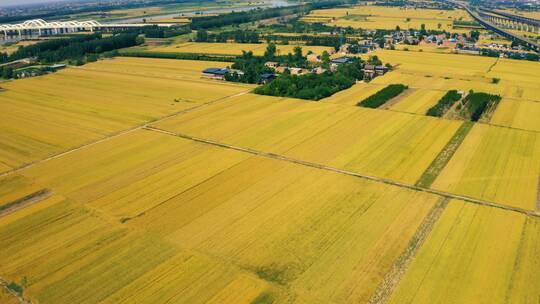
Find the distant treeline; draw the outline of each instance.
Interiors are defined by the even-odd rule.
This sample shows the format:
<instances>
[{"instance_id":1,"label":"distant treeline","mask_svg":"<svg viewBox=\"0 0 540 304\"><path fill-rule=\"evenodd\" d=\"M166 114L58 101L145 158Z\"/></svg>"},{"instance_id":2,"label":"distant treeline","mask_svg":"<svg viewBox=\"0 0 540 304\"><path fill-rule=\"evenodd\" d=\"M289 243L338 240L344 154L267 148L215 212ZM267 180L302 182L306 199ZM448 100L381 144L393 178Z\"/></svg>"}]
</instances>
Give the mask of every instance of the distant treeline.
<instances>
[{"instance_id":1,"label":"distant treeline","mask_svg":"<svg viewBox=\"0 0 540 304\"><path fill-rule=\"evenodd\" d=\"M226 42L230 40L239 43L260 43L260 36L257 31L249 30L243 30L227 31L216 33L209 33L205 30L199 30L196 35L195 42Z\"/></svg>"},{"instance_id":2,"label":"distant treeline","mask_svg":"<svg viewBox=\"0 0 540 304\"><path fill-rule=\"evenodd\" d=\"M391 84L381 90L358 103L359 106L371 108L377 108L379 107L391 99L397 96L407 89L409 87L402 84Z\"/></svg>"},{"instance_id":3,"label":"distant treeline","mask_svg":"<svg viewBox=\"0 0 540 304\"><path fill-rule=\"evenodd\" d=\"M323 2L318 2L292 6L261 9L260 8L249 11L237 12L215 16L202 17L193 19L190 25L192 29L206 29L250 22L266 19L284 16L301 13L307 13L312 10L317 9L331 8L342 4L349 3L346 1L321 1Z\"/></svg>"},{"instance_id":4,"label":"distant treeline","mask_svg":"<svg viewBox=\"0 0 540 304\"><path fill-rule=\"evenodd\" d=\"M185 26L179 27L175 27L164 29L165 28L160 28L157 26L148 26L141 29L140 32L146 36L144 37L151 38L167 38L185 34L191 33L191 29L189 27Z\"/></svg>"},{"instance_id":5,"label":"distant treeline","mask_svg":"<svg viewBox=\"0 0 540 304\"><path fill-rule=\"evenodd\" d=\"M437 117L441 117L462 97L461 94L459 94L457 90L450 90L440 99L436 105L432 107L427 111L426 115L431 116Z\"/></svg>"},{"instance_id":6,"label":"distant treeline","mask_svg":"<svg viewBox=\"0 0 540 304\"><path fill-rule=\"evenodd\" d=\"M139 51L121 51L118 56L131 57L158 58L165 59L195 60L212 61L231 62L235 62L237 56L218 56L201 54L193 53L167 53L161 52Z\"/></svg>"},{"instance_id":7,"label":"distant treeline","mask_svg":"<svg viewBox=\"0 0 540 304\"><path fill-rule=\"evenodd\" d=\"M47 52L55 51L62 48L67 47L72 44L83 43L101 38L101 34L93 34L87 35L76 36L68 38L64 38L47 40L31 45L25 46L20 48L9 56L6 61L16 60L31 57L36 57L42 53Z\"/></svg>"}]
</instances>

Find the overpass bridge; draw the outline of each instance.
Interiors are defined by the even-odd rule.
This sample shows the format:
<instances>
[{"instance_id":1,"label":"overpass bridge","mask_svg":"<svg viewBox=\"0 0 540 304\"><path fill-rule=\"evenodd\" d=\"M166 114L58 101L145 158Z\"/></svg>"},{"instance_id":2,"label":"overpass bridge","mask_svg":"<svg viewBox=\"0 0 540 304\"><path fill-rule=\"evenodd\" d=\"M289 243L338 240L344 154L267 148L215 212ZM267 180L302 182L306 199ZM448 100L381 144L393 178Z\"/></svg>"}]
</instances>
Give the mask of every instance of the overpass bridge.
<instances>
[{"instance_id":1,"label":"overpass bridge","mask_svg":"<svg viewBox=\"0 0 540 304\"><path fill-rule=\"evenodd\" d=\"M525 45L536 52L540 54L540 45L533 41L520 35L516 34L505 29L493 22L492 16L491 14L483 13L482 11L478 12L471 9L468 4L463 2L457 1L449 1L453 4L466 10L470 14L472 18L480 24L487 29L492 31L504 37L513 41L519 42L520 44Z\"/></svg>"},{"instance_id":2,"label":"overpass bridge","mask_svg":"<svg viewBox=\"0 0 540 304\"><path fill-rule=\"evenodd\" d=\"M540 34L540 21L535 19L526 17L509 14L502 12L492 10L484 9L479 9L478 13L482 18L500 26L504 28L513 29L522 31L526 31L537 34Z\"/></svg>"},{"instance_id":3,"label":"overpass bridge","mask_svg":"<svg viewBox=\"0 0 540 304\"><path fill-rule=\"evenodd\" d=\"M168 28L176 25L174 24L130 23L121 24L123 23L102 23L93 20L87 21L66 21L48 22L42 19L37 19L33 20L29 20L18 24L4 24L0 25L0 32L3 33L6 39L9 35L17 35L20 37L23 35L31 35L36 32L40 35L45 34L49 34L51 35L72 32L85 31L109 31L117 29L129 29L140 28L150 26L155 26Z\"/></svg>"}]
</instances>

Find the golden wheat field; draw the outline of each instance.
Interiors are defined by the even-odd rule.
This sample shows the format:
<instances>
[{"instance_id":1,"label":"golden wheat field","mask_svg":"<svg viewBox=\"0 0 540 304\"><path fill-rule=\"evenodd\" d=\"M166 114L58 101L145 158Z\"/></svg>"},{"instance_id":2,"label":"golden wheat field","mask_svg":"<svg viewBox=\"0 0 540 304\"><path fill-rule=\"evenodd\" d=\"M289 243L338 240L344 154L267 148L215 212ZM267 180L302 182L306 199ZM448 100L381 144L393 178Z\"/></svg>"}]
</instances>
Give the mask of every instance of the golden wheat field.
<instances>
[{"instance_id":1,"label":"golden wheat field","mask_svg":"<svg viewBox=\"0 0 540 304\"><path fill-rule=\"evenodd\" d=\"M458 20L470 21L470 18L466 12L462 10L441 10L378 6L370 5L360 5L352 8L342 8L315 10L301 19L306 22L327 23L325 24L347 27L370 29L394 29L398 26L403 29L420 29L422 24L429 30L444 30L452 32L463 32L467 30L453 28L453 21Z\"/></svg>"},{"instance_id":2,"label":"golden wheat field","mask_svg":"<svg viewBox=\"0 0 540 304\"><path fill-rule=\"evenodd\" d=\"M452 192L486 199L511 206L532 210L537 209L538 199L538 191L540 164L540 138L538 132L518 130L487 125L477 124L466 138L456 153L434 183L434 188L446 190Z\"/></svg>"},{"instance_id":3,"label":"golden wheat field","mask_svg":"<svg viewBox=\"0 0 540 304\"><path fill-rule=\"evenodd\" d=\"M164 46L152 47L147 49L148 51L157 52L173 53L177 52L209 54L226 55L241 55L243 51L250 51L259 56L263 55L268 45L264 43L259 44L239 43L215 43L193 42L188 42L186 43L181 43ZM292 45L277 45L277 54L282 55L286 55L289 53L293 53L295 46L301 46L304 55L311 51L316 54L321 54L325 51L332 53L334 49L332 47L296 45L290 44Z\"/></svg>"},{"instance_id":4,"label":"golden wheat field","mask_svg":"<svg viewBox=\"0 0 540 304\"><path fill-rule=\"evenodd\" d=\"M416 181L461 124L456 121L448 121L387 111L380 111L321 102L306 104L305 100L283 99L247 94L224 103L198 110L158 123L157 127L167 130L264 151L283 154L294 158L337 167L362 173L412 183Z\"/></svg>"},{"instance_id":5,"label":"golden wheat field","mask_svg":"<svg viewBox=\"0 0 540 304\"><path fill-rule=\"evenodd\" d=\"M102 61L79 68L72 68L44 77L39 77L9 82L0 84L3 90L0 94L0 158L1 168L14 168L118 132L134 127L143 123L193 107L200 103L207 102L249 90L246 86L214 82L195 78L196 70L223 64L198 62L181 62L164 60L148 61L137 59L117 59L109 61ZM178 78L179 72L187 75Z\"/></svg>"},{"instance_id":6,"label":"golden wheat field","mask_svg":"<svg viewBox=\"0 0 540 304\"><path fill-rule=\"evenodd\" d=\"M23 291L22 296L34 304L93 303L279 304L418 303L536 303L540 297L540 203L539 199L540 145L538 118L539 86L536 63L493 58L401 51L376 51L384 63L393 63L394 70L368 83L360 83L318 102L259 95L248 92L255 87L200 78L203 68L227 66L231 63L160 59L120 58L70 68L50 75L0 84L0 171L0 228L0 284L16 283ZM472 123L423 115L450 89L492 92L503 96L490 121ZM378 109L359 108L355 104L393 83L407 84L410 88ZM0 304L21 302L0 285ZM420 183L431 169L437 173L428 185Z\"/></svg>"},{"instance_id":7,"label":"golden wheat field","mask_svg":"<svg viewBox=\"0 0 540 304\"><path fill-rule=\"evenodd\" d=\"M457 200L449 203L429 236L391 296L389 303L532 303L538 299L538 290L534 282L539 279L540 262L537 255L540 249L537 243L540 231L540 222L536 219L496 209L470 205Z\"/></svg>"}]
</instances>

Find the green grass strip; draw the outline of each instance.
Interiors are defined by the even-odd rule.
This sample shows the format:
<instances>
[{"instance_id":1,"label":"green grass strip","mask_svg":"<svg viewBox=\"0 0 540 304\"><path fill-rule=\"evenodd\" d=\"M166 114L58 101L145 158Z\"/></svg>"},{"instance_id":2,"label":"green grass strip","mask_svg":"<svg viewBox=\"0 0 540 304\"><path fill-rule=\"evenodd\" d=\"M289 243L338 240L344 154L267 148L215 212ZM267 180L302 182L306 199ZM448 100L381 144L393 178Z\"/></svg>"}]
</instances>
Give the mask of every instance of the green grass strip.
<instances>
[{"instance_id":1,"label":"green grass strip","mask_svg":"<svg viewBox=\"0 0 540 304\"><path fill-rule=\"evenodd\" d=\"M429 188L446 165L452 157L458 148L474 125L474 123L469 121L465 121L460 127L445 146L418 180L415 185L419 187L425 188Z\"/></svg>"}]
</instances>

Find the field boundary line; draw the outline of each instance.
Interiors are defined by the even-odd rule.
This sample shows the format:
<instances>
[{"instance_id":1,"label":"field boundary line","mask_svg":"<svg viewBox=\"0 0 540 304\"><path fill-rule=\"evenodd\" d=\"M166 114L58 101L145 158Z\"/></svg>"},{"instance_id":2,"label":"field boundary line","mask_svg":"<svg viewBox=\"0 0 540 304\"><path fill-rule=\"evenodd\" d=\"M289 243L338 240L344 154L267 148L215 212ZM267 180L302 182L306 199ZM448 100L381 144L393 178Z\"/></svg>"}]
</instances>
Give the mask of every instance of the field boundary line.
<instances>
[{"instance_id":1,"label":"field boundary line","mask_svg":"<svg viewBox=\"0 0 540 304\"><path fill-rule=\"evenodd\" d=\"M462 195L455 194L439 190L425 188L385 178L373 176L346 170L298 159L292 158L278 154L255 150L250 148L246 148L189 135L165 130L150 126L146 126L142 129L190 140L201 143L215 146L247 153L254 155L288 162L309 167L333 172L382 183L412 190L424 192L451 199L461 200L466 202L500 209L540 218L540 213L533 211L521 208L504 205L497 203Z\"/></svg>"},{"instance_id":2,"label":"field boundary line","mask_svg":"<svg viewBox=\"0 0 540 304\"><path fill-rule=\"evenodd\" d=\"M474 126L474 123L469 121L465 121L456 131L436 157L433 160L427 169L423 173L419 178L415 184L415 186L426 188L430 188L433 183L446 166L460 146L470 132Z\"/></svg>"},{"instance_id":3,"label":"field boundary line","mask_svg":"<svg viewBox=\"0 0 540 304\"><path fill-rule=\"evenodd\" d=\"M539 169L538 180L537 190L536 207L536 211L539 212L540 212L540 171Z\"/></svg>"},{"instance_id":4,"label":"field boundary line","mask_svg":"<svg viewBox=\"0 0 540 304\"><path fill-rule=\"evenodd\" d=\"M443 197L441 197L424 218L422 222L416 230L414 234L409 241L408 245L400 255L390 270L386 274L369 301L368 304L383 304L387 303L406 272L408 267L428 237L444 211L450 199Z\"/></svg>"},{"instance_id":5,"label":"field boundary line","mask_svg":"<svg viewBox=\"0 0 540 304\"><path fill-rule=\"evenodd\" d=\"M247 94L251 89L239 93L223 97L204 103L176 112L151 120L144 122L144 123L131 128L122 130L118 132L110 134L94 141L77 146L66 151L61 152L39 160L33 161L0 173L0 178L17 173L23 170L48 161L56 159L91 146L134 132L145 128L151 124L158 123L177 116L182 115L213 104L226 100Z\"/></svg>"}]
</instances>

